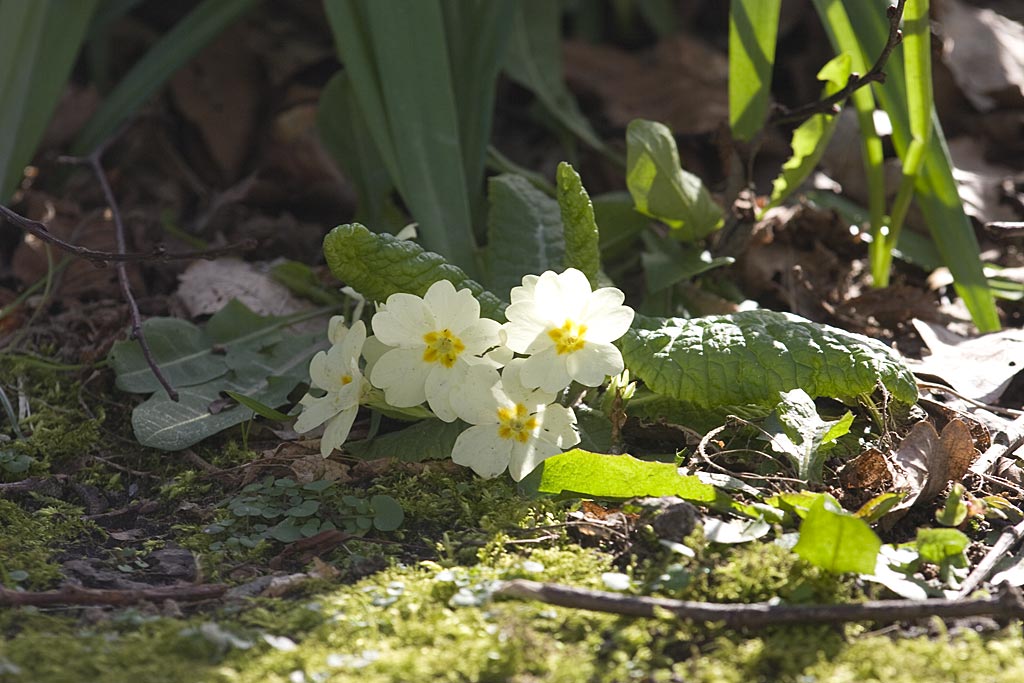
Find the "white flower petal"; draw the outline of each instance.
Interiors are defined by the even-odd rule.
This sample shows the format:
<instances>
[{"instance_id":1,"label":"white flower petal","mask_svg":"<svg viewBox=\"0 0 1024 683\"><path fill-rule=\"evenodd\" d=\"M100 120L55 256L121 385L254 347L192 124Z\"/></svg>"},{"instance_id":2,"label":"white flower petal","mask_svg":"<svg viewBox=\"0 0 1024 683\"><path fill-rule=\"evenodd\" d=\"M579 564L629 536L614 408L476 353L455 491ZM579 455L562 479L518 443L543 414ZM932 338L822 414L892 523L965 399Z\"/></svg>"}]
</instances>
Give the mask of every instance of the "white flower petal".
<instances>
[{"instance_id":1,"label":"white flower petal","mask_svg":"<svg viewBox=\"0 0 1024 683\"><path fill-rule=\"evenodd\" d=\"M588 341L592 341L600 343L610 343L622 337L632 324L634 317L634 312L632 308L625 306L620 306L604 313L599 317L588 318L583 321L587 328L584 338Z\"/></svg>"},{"instance_id":2,"label":"white flower petal","mask_svg":"<svg viewBox=\"0 0 1024 683\"><path fill-rule=\"evenodd\" d=\"M337 414L342 408L335 394L330 394L320 398L303 399L304 408L296 420L293 429L298 433L305 433L319 426Z\"/></svg>"},{"instance_id":3,"label":"white flower petal","mask_svg":"<svg viewBox=\"0 0 1024 683\"><path fill-rule=\"evenodd\" d=\"M496 386L500 383L501 379L496 370L488 365L472 365L467 368L462 389L451 394L450 400L453 409L461 420L474 424L497 424L498 420L497 412L499 405L499 400L495 397Z\"/></svg>"},{"instance_id":4,"label":"white flower petal","mask_svg":"<svg viewBox=\"0 0 1024 683\"><path fill-rule=\"evenodd\" d=\"M480 308L479 303L468 289L464 288L456 291L453 284L446 280L440 280L432 285L425 294L424 301L434 316L437 329L447 328L458 334L462 330L480 318Z\"/></svg>"},{"instance_id":5,"label":"white flower petal","mask_svg":"<svg viewBox=\"0 0 1024 683\"><path fill-rule=\"evenodd\" d=\"M528 353L527 349L539 341L550 345L554 343L546 333L553 324L549 319L542 317L532 301L523 301L508 306L505 313L508 321L502 328L505 335L505 344L514 351L520 353Z\"/></svg>"},{"instance_id":6,"label":"white flower petal","mask_svg":"<svg viewBox=\"0 0 1024 683\"><path fill-rule=\"evenodd\" d=\"M457 464L471 468L479 475L486 478L492 478L506 470L509 464L513 441L501 438L498 433L496 425L477 425L469 428L460 434L453 448L452 459Z\"/></svg>"},{"instance_id":7,"label":"white flower petal","mask_svg":"<svg viewBox=\"0 0 1024 683\"><path fill-rule=\"evenodd\" d=\"M456 363L451 369L435 363L430 370L425 383L425 393L427 402L430 408L438 418L445 422L453 422L458 417L452 405L452 393L464 390L466 378L469 366L464 363Z\"/></svg>"},{"instance_id":8,"label":"white flower petal","mask_svg":"<svg viewBox=\"0 0 1024 683\"><path fill-rule=\"evenodd\" d=\"M321 455L325 458L329 456L333 450L339 449L348 437L358 411L358 403L344 410L328 422L320 443Z\"/></svg>"},{"instance_id":9,"label":"white flower petal","mask_svg":"<svg viewBox=\"0 0 1024 683\"><path fill-rule=\"evenodd\" d=\"M376 363L385 353L394 348L383 343L375 336L366 337L362 350L362 354L366 362L365 371L365 375L370 376L373 367Z\"/></svg>"},{"instance_id":10,"label":"white flower petal","mask_svg":"<svg viewBox=\"0 0 1024 683\"><path fill-rule=\"evenodd\" d=\"M530 408L551 403L556 399L556 392L546 392L538 388L528 388L524 386L521 378L522 368L527 359L517 358L509 362L503 370L501 376L501 388L512 403L522 404Z\"/></svg>"},{"instance_id":11,"label":"white flower petal","mask_svg":"<svg viewBox=\"0 0 1024 683\"><path fill-rule=\"evenodd\" d=\"M511 451L510 460L508 468L511 476L516 481L520 481L535 469L544 460L560 453L561 449L554 445L543 441L530 439L525 445L514 441Z\"/></svg>"},{"instance_id":12,"label":"white flower petal","mask_svg":"<svg viewBox=\"0 0 1024 683\"><path fill-rule=\"evenodd\" d=\"M348 333L348 328L345 324L345 317L340 315L330 317L328 329L328 339L333 344L340 344Z\"/></svg>"},{"instance_id":13,"label":"white flower petal","mask_svg":"<svg viewBox=\"0 0 1024 683\"><path fill-rule=\"evenodd\" d=\"M352 326L344 336L339 346L343 358L345 366L351 366L353 362L357 363L366 339L366 327L364 322L360 320L355 323Z\"/></svg>"},{"instance_id":14,"label":"white flower petal","mask_svg":"<svg viewBox=\"0 0 1024 683\"><path fill-rule=\"evenodd\" d=\"M539 276L532 274L523 275L522 282L522 286L517 286L512 289L510 293L510 303L515 304L520 301L530 299L532 300L537 281L539 280Z\"/></svg>"},{"instance_id":15,"label":"white flower petal","mask_svg":"<svg viewBox=\"0 0 1024 683\"><path fill-rule=\"evenodd\" d=\"M455 332L465 346L464 353L474 356L481 354L489 349L500 345L499 333L502 325L495 320L479 318Z\"/></svg>"},{"instance_id":16,"label":"white flower petal","mask_svg":"<svg viewBox=\"0 0 1024 683\"><path fill-rule=\"evenodd\" d=\"M622 356L618 349L612 345L587 342L584 347L566 356L566 369L569 376L574 380L586 386L598 386L605 381L606 376L620 374L624 368Z\"/></svg>"},{"instance_id":17,"label":"white flower petal","mask_svg":"<svg viewBox=\"0 0 1024 683\"><path fill-rule=\"evenodd\" d=\"M563 450L576 445L580 442L580 437L576 429L576 416L572 409L561 405L548 405L540 417L541 429L538 439L552 444Z\"/></svg>"},{"instance_id":18,"label":"white flower petal","mask_svg":"<svg viewBox=\"0 0 1024 683\"><path fill-rule=\"evenodd\" d=\"M567 371L564 357L558 355L553 347L528 357L522 368L520 376L523 385L528 388L539 388L546 392L557 393L568 387L572 379Z\"/></svg>"},{"instance_id":19,"label":"white flower petal","mask_svg":"<svg viewBox=\"0 0 1024 683\"><path fill-rule=\"evenodd\" d=\"M535 317L550 323L562 324L566 318L571 318L573 313L577 313L586 301L573 302L569 299L569 295L563 291L562 284L558 275L552 271L547 271L541 275L536 284L533 298L529 301L536 309Z\"/></svg>"},{"instance_id":20,"label":"white flower petal","mask_svg":"<svg viewBox=\"0 0 1024 683\"><path fill-rule=\"evenodd\" d=\"M370 380L373 385L384 390L386 401L394 407L411 407L423 403L426 399L424 386L431 366L422 361L422 350L397 348L384 354L374 365Z\"/></svg>"},{"instance_id":21,"label":"white flower petal","mask_svg":"<svg viewBox=\"0 0 1024 683\"><path fill-rule=\"evenodd\" d=\"M327 390L331 388L332 383L328 360L326 351L320 351L311 359L309 370L310 378L314 386Z\"/></svg>"},{"instance_id":22,"label":"white flower petal","mask_svg":"<svg viewBox=\"0 0 1024 683\"><path fill-rule=\"evenodd\" d=\"M376 336L386 345L400 347L422 346L424 334L436 329L434 317L425 303L420 297L403 293L395 293L388 298L385 310L376 312L371 321L371 325Z\"/></svg>"}]
</instances>

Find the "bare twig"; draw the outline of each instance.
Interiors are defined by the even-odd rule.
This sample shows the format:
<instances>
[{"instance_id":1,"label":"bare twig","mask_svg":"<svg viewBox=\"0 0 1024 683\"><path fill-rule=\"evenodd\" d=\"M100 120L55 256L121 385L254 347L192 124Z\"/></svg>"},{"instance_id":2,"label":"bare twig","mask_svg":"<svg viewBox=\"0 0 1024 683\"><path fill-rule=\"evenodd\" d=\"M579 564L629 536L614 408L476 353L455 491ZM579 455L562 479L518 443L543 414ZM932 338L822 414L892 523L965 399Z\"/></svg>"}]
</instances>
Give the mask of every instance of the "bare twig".
<instances>
[{"instance_id":1,"label":"bare twig","mask_svg":"<svg viewBox=\"0 0 1024 683\"><path fill-rule=\"evenodd\" d=\"M1024 521L1014 526L1005 528L997 540L978 564L965 580L957 594L957 598L964 598L980 586L983 581L987 579L999 561L1024 539Z\"/></svg>"},{"instance_id":2,"label":"bare twig","mask_svg":"<svg viewBox=\"0 0 1024 683\"><path fill-rule=\"evenodd\" d=\"M552 605L638 617L658 617L667 613L677 618L703 622L719 622L731 627L761 627L787 624L838 623L861 621L885 622L911 620L935 616L946 619L988 615L997 618L1024 618L1024 598L1018 588L1008 587L995 598L964 600L895 600L833 605L725 604L635 596L518 579L502 583L493 595L540 601Z\"/></svg>"},{"instance_id":3,"label":"bare twig","mask_svg":"<svg viewBox=\"0 0 1024 683\"><path fill-rule=\"evenodd\" d=\"M71 605L79 606L88 605L122 606L136 604L143 602L162 602L167 599L182 602L195 602L219 598L225 594L229 587L224 584L213 584L164 586L142 589L94 589L68 584L55 591L26 592L0 587L0 606L6 607L27 606L43 607L48 606Z\"/></svg>"},{"instance_id":4,"label":"bare twig","mask_svg":"<svg viewBox=\"0 0 1024 683\"><path fill-rule=\"evenodd\" d=\"M154 261L187 260L200 258L211 259L230 253L252 250L259 244L255 239L248 239L221 247L199 250L179 252L169 252L159 246L149 253L135 252L113 252L93 250L64 241L49 232L45 224L25 217L0 204L0 214L11 223L39 239L54 245L77 257L103 264L121 262Z\"/></svg>"},{"instance_id":5,"label":"bare twig","mask_svg":"<svg viewBox=\"0 0 1024 683\"><path fill-rule=\"evenodd\" d=\"M883 70L892 52L903 38L899 28L906 0L897 0L897 5L888 7L887 14L890 27L888 39L882 51L869 71L865 75L852 74L843 88L830 96L792 109L779 106L769 121L770 125L777 125L802 121L816 114L826 114L833 115L839 112L836 107L855 91L873 82L885 82L886 75Z\"/></svg>"}]
</instances>

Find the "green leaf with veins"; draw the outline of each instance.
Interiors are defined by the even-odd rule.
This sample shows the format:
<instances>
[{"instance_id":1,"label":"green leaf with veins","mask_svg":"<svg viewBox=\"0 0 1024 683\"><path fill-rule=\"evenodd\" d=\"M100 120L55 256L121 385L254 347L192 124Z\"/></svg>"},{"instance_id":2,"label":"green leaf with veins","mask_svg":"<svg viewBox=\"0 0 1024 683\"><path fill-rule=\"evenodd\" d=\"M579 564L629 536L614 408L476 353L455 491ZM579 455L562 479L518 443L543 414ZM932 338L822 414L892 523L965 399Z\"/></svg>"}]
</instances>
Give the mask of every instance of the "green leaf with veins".
<instances>
[{"instance_id":1,"label":"green leaf with veins","mask_svg":"<svg viewBox=\"0 0 1024 683\"><path fill-rule=\"evenodd\" d=\"M639 212L662 221L671 227L674 238L689 242L701 239L722 225L722 210L714 201L700 178L682 169L677 146L670 130L662 124L639 119L631 122L627 129L627 186Z\"/></svg>"},{"instance_id":2,"label":"green leaf with veins","mask_svg":"<svg viewBox=\"0 0 1024 683\"><path fill-rule=\"evenodd\" d=\"M917 387L912 374L899 358L882 343L864 336L819 324L788 313L758 310L692 319L639 317L619 343L627 367L653 391L693 405L709 408L752 404L771 408L778 403L779 393L802 388L810 397L829 397L847 401L873 393L879 383L900 403L913 404L917 398Z\"/></svg>"},{"instance_id":3,"label":"green leaf with veins","mask_svg":"<svg viewBox=\"0 0 1024 683\"><path fill-rule=\"evenodd\" d=\"M848 433L853 420L853 413L848 411L838 420L828 422L820 417L814 402L802 388L780 393L780 402L766 421L765 428L772 449L789 459L801 480L813 483L821 483L826 453L838 438Z\"/></svg>"},{"instance_id":4,"label":"green leaf with veins","mask_svg":"<svg viewBox=\"0 0 1024 683\"><path fill-rule=\"evenodd\" d=\"M799 540L793 549L801 558L814 565L833 573L853 572L871 575L875 570L877 556L881 547L881 541L864 520L845 512L833 498L826 494L821 494L808 510L800 527Z\"/></svg>"},{"instance_id":5,"label":"green leaf with veins","mask_svg":"<svg viewBox=\"0 0 1024 683\"><path fill-rule=\"evenodd\" d=\"M606 499L623 499L652 496L673 496L720 510L752 517L759 516L749 508L713 486L702 482L696 476L680 475L675 464L639 460L627 454L613 455L594 453L579 449L573 449L547 459L543 462L538 487L539 493Z\"/></svg>"},{"instance_id":6,"label":"green leaf with veins","mask_svg":"<svg viewBox=\"0 0 1024 683\"><path fill-rule=\"evenodd\" d=\"M450 280L457 289L468 288L480 302L482 315L503 322L506 303L467 276L463 270L449 263L439 254L427 251L414 242L399 239L389 234L374 234L359 223L337 226L325 237L323 250L328 264L334 275L371 301L383 302L392 294L402 292L423 296L432 283L442 279Z\"/></svg>"},{"instance_id":7,"label":"green leaf with veins","mask_svg":"<svg viewBox=\"0 0 1024 683\"><path fill-rule=\"evenodd\" d=\"M371 439L346 443L344 449L361 460L373 460L392 457L405 462L420 462L428 460L441 460L450 458L455 442L459 435L466 427L465 423L459 421L447 423L437 419L421 420L401 430L377 436Z\"/></svg>"},{"instance_id":8,"label":"green leaf with veins","mask_svg":"<svg viewBox=\"0 0 1024 683\"><path fill-rule=\"evenodd\" d=\"M592 287L598 287L598 275L600 268L600 236L598 226L596 222L594 206L585 188L579 175L569 163L561 161L556 172L557 188L557 199L564 228L565 258L564 262L565 268L574 267L586 275Z\"/></svg>"},{"instance_id":9,"label":"green leaf with veins","mask_svg":"<svg viewBox=\"0 0 1024 683\"><path fill-rule=\"evenodd\" d=\"M491 178L488 183L488 245L486 251L490 285L496 291L506 292L521 284L523 275L539 274L547 270L561 270L565 249L561 217L558 203L535 187L525 177L514 174L503 174Z\"/></svg>"}]
</instances>

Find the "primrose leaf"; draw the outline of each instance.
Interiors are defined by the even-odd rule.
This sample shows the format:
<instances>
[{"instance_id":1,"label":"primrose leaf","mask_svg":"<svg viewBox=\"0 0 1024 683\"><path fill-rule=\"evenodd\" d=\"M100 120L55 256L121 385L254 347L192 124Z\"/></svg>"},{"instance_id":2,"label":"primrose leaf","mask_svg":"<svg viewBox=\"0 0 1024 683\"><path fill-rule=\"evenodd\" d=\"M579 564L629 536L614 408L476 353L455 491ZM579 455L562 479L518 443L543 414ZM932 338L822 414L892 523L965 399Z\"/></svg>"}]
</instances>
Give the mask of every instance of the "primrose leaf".
<instances>
[{"instance_id":1,"label":"primrose leaf","mask_svg":"<svg viewBox=\"0 0 1024 683\"><path fill-rule=\"evenodd\" d=\"M815 483L821 483L826 452L839 437L848 433L853 420L853 413L848 411L839 420L826 421L819 416L814 402L802 388L780 393L780 402L766 423L766 430L770 438L769 443L776 452L790 459L800 479Z\"/></svg>"},{"instance_id":2,"label":"primrose leaf","mask_svg":"<svg viewBox=\"0 0 1024 683\"><path fill-rule=\"evenodd\" d=\"M969 538L957 529L943 528L922 528L918 530L915 544L921 559L932 564L941 565L948 563L956 565L962 561L963 554L970 542Z\"/></svg>"},{"instance_id":3,"label":"primrose leaf","mask_svg":"<svg viewBox=\"0 0 1024 683\"><path fill-rule=\"evenodd\" d=\"M774 180L772 195L766 209L779 205L804 182L817 165L832 137L838 123L838 115L816 114L802 123L793 133L791 144L793 154L785 163L779 176ZM823 97L831 96L845 86L850 76L852 60L848 53L843 53L829 61L820 71L817 76L818 80L826 81Z\"/></svg>"},{"instance_id":4,"label":"primrose leaf","mask_svg":"<svg viewBox=\"0 0 1024 683\"><path fill-rule=\"evenodd\" d=\"M359 223L337 226L324 239L324 255L333 274L371 301L383 302L392 294L402 292L423 296L432 283L442 279L450 280L457 289L468 288L480 302L482 316L502 321L505 303L471 279L459 268L449 263L439 254L426 251L416 243L386 234L374 234Z\"/></svg>"},{"instance_id":5,"label":"primrose leaf","mask_svg":"<svg viewBox=\"0 0 1024 683\"><path fill-rule=\"evenodd\" d=\"M834 498L823 493L810 507L800 527L799 539L793 550L807 562L833 573L853 572L863 574L870 574L874 572L877 557L882 544L880 540L865 521L843 511ZM826 498L830 505L826 507Z\"/></svg>"},{"instance_id":6,"label":"primrose leaf","mask_svg":"<svg viewBox=\"0 0 1024 683\"><path fill-rule=\"evenodd\" d=\"M598 273L600 269L600 236L598 226L596 222L594 206L583 184L579 175L569 163L561 161L556 172L557 188L557 199L564 228L565 257L563 262L566 268L576 268L585 274L593 288L598 287Z\"/></svg>"},{"instance_id":7,"label":"primrose leaf","mask_svg":"<svg viewBox=\"0 0 1024 683\"><path fill-rule=\"evenodd\" d=\"M912 373L884 344L870 338L812 322L790 313L756 310L727 315L688 319L639 318L619 343L627 367L654 392L703 408L738 405L776 406L780 392L801 388L810 396L851 400L873 392L879 383L897 400L910 405L917 401L917 387Z\"/></svg>"},{"instance_id":8,"label":"primrose leaf","mask_svg":"<svg viewBox=\"0 0 1024 683\"><path fill-rule=\"evenodd\" d=\"M311 358L322 346L320 333L287 337L258 353L253 352L248 358L248 363L240 365L221 376L202 384L179 388L179 402L171 400L160 390L132 411L132 423L136 438L142 445L169 451L181 450L219 432L252 418L253 410L240 404L220 411L211 412L221 399L222 392L231 391L273 408L287 403L289 393L301 381L308 378L307 369Z\"/></svg>"},{"instance_id":9,"label":"primrose leaf","mask_svg":"<svg viewBox=\"0 0 1024 683\"><path fill-rule=\"evenodd\" d=\"M384 495L374 495L370 500L370 506L374 512L373 523L374 527L381 531L392 531L400 527L404 519L404 512L401 506L395 499L390 496Z\"/></svg>"},{"instance_id":10,"label":"primrose leaf","mask_svg":"<svg viewBox=\"0 0 1024 683\"><path fill-rule=\"evenodd\" d=\"M489 201L487 258L491 286L497 291L508 291L522 282L523 274L539 274L550 269L560 269L563 260L565 249L558 203L532 185L525 177L514 174L503 174L489 179Z\"/></svg>"},{"instance_id":11,"label":"primrose leaf","mask_svg":"<svg viewBox=\"0 0 1024 683\"><path fill-rule=\"evenodd\" d=\"M752 516L746 508L713 486L702 482L695 476L680 475L676 466L672 464L639 460L627 454L613 455L594 453L578 449L573 449L544 460L538 486L538 492L554 495L571 495L607 499L626 499L638 497L676 496L684 500L712 507L716 509Z\"/></svg>"},{"instance_id":12,"label":"primrose leaf","mask_svg":"<svg viewBox=\"0 0 1024 683\"><path fill-rule=\"evenodd\" d=\"M707 189L698 177L682 169L676 144L670 130L661 123L637 119L631 122L627 129L627 185L637 211L662 221L671 227L673 236L683 241L696 241L716 230L722 223L722 210L713 200Z\"/></svg>"},{"instance_id":13,"label":"primrose leaf","mask_svg":"<svg viewBox=\"0 0 1024 683\"><path fill-rule=\"evenodd\" d=\"M188 321L172 318L152 318L145 321L142 328L156 362L171 385L177 388L203 383L221 375L228 370L223 356L211 354L212 341L202 330ZM137 341L116 341L110 352L109 359L116 376L116 385L119 390L134 393L151 393L162 389L146 360Z\"/></svg>"},{"instance_id":14,"label":"primrose leaf","mask_svg":"<svg viewBox=\"0 0 1024 683\"><path fill-rule=\"evenodd\" d=\"M441 460L450 458L456 440L467 425L459 421L447 423L434 419L417 422L401 430L377 436L372 439L346 443L344 448L358 459L369 460L392 457L405 462L420 462L428 460Z\"/></svg>"}]
</instances>

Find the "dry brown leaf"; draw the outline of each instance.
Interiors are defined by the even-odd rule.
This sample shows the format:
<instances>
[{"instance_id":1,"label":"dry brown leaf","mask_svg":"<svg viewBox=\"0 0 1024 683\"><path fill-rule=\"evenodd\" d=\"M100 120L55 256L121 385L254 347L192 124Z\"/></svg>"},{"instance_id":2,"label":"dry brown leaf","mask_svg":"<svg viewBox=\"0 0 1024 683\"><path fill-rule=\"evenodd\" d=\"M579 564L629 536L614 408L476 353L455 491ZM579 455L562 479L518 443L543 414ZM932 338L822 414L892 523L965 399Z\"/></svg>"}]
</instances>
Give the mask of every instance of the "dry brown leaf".
<instances>
[{"instance_id":1,"label":"dry brown leaf","mask_svg":"<svg viewBox=\"0 0 1024 683\"><path fill-rule=\"evenodd\" d=\"M1003 184L1006 179L1014 176L1014 169L989 163L984 157L984 152L975 137L958 137L948 142L951 159L954 165L953 174L958 186L958 193L963 203L966 213L983 223L995 221L1013 221L1019 218L1018 213L1003 200L1004 195Z\"/></svg>"},{"instance_id":2,"label":"dry brown leaf","mask_svg":"<svg viewBox=\"0 0 1024 683\"><path fill-rule=\"evenodd\" d=\"M961 337L938 325L915 319L912 323L932 354L919 361L907 360L911 368L916 374L926 374L940 378L964 397L985 403L996 402L1022 367L1024 360L1024 329L1008 329L974 338Z\"/></svg>"},{"instance_id":3,"label":"dry brown leaf","mask_svg":"<svg viewBox=\"0 0 1024 683\"><path fill-rule=\"evenodd\" d=\"M931 423L926 421L918 422L901 442L893 457L896 468L895 487L909 493L885 518L888 524L892 524L904 515L911 507L930 502L940 494L950 482L957 482L963 478L978 455L968 425L960 420L951 420L941 432L937 433Z\"/></svg>"},{"instance_id":4,"label":"dry brown leaf","mask_svg":"<svg viewBox=\"0 0 1024 683\"><path fill-rule=\"evenodd\" d=\"M1024 103L1024 26L991 10L972 7L958 0L945 0L941 4L941 23L944 40L945 59L964 94L979 111L986 112L999 107L1021 107Z\"/></svg>"},{"instance_id":5,"label":"dry brown leaf","mask_svg":"<svg viewBox=\"0 0 1024 683\"><path fill-rule=\"evenodd\" d=\"M198 260L179 276L180 283L177 294L192 317L216 313L232 299L236 299L258 314L282 316L309 308L311 304L293 296L288 289L257 268L254 264L231 258L224 258L213 261Z\"/></svg>"},{"instance_id":6,"label":"dry brown leaf","mask_svg":"<svg viewBox=\"0 0 1024 683\"><path fill-rule=\"evenodd\" d=\"M565 42L563 50L566 79L574 89L595 95L601 99L608 119L617 126L625 127L632 119L645 118L663 122L676 133L694 134L714 131L728 116L728 62L725 55L698 39L682 35L676 35L661 41L652 52L642 55L603 45L574 41Z\"/></svg>"},{"instance_id":7,"label":"dry brown leaf","mask_svg":"<svg viewBox=\"0 0 1024 683\"><path fill-rule=\"evenodd\" d=\"M842 485L846 488L880 490L888 490L892 488L894 477L892 466L882 452L874 448L869 448L847 463L839 474Z\"/></svg>"}]
</instances>

